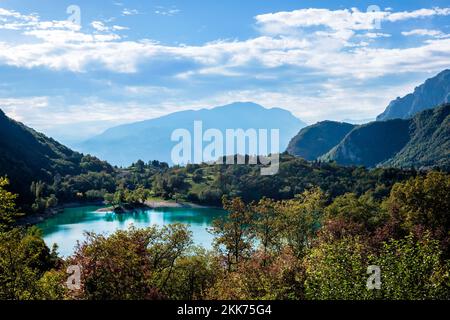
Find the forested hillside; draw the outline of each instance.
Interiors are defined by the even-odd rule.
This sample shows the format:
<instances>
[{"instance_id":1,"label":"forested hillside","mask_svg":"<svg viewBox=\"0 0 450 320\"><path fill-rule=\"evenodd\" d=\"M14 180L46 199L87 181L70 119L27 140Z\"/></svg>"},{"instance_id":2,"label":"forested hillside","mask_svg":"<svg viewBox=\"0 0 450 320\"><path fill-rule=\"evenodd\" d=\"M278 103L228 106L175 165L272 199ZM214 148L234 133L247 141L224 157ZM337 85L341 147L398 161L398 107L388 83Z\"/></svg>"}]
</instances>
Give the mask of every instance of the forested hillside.
<instances>
[{"instance_id":1,"label":"forested hillside","mask_svg":"<svg viewBox=\"0 0 450 320\"><path fill-rule=\"evenodd\" d=\"M334 148L320 159L326 161L334 161L343 165L363 165L369 167L381 166L406 168L411 167L442 167L448 169L450 165L449 148L450 141L449 128L450 117L449 119L450 104L446 104L439 107L421 112L411 119L405 120L401 119L375 122L355 128Z\"/></svg>"},{"instance_id":2,"label":"forested hillside","mask_svg":"<svg viewBox=\"0 0 450 320\"><path fill-rule=\"evenodd\" d=\"M411 129L412 135L410 140L401 151L392 158L382 165L384 166L407 167L440 167L450 169L450 104L446 105L438 108L425 111L413 118L411 125Z\"/></svg>"},{"instance_id":3,"label":"forested hillside","mask_svg":"<svg viewBox=\"0 0 450 320\"><path fill-rule=\"evenodd\" d=\"M351 124L331 121L323 121L311 126L309 126L301 130L290 142L287 151L290 155L298 156L310 161L315 160L329 151L339 143L355 126Z\"/></svg>"},{"instance_id":4,"label":"forested hillside","mask_svg":"<svg viewBox=\"0 0 450 320\"><path fill-rule=\"evenodd\" d=\"M339 144L326 154L319 158L324 161L335 161L342 165L360 165L369 167L373 167L391 158L404 147L410 138L410 121L397 119L383 122L374 122L360 126L351 131Z\"/></svg>"},{"instance_id":5,"label":"forested hillside","mask_svg":"<svg viewBox=\"0 0 450 320\"><path fill-rule=\"evenodd\" d=\"M75 152L52 139L20 123L9 118L0 109L0 176L7 176L11 183L11 190L20 195L19 204L30 204L34 202L36 198L36 188L31 190L32 182L38 183L41 187L45 188L44 184L49 185L61 183L66 176L74 176L91 172L107 172L111 173L113 169L110 165L95 158Z\"/></svg>"}]
</instances>

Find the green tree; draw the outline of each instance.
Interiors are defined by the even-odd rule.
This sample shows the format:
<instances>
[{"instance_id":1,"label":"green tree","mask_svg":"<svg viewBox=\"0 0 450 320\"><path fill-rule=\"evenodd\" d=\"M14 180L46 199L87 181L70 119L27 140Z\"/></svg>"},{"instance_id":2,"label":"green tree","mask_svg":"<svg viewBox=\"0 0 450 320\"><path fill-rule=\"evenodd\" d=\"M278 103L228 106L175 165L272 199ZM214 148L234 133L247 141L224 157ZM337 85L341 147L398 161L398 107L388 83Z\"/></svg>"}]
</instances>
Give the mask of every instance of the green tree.
<instances>
[{"instance_id":1,"label":"green tree","mask_svg":"<svg viewBox=\"0 0 450 320\"><path fill-rule=\"evenodd\" d=\"M382 288L381 292L384 299L393 300L403 300L446 299L450 299L450 265L448 260L445 262L440 248L439 241L431 239L429 232L423 239L417 240L412 234L401 240L393 240L385 244L383 249L378 258L376 258L374 264L380 266L382 279Z\"/></svg>"},{"instance_id":2,"label":"green tree","mask_svg":"<svg viewBox=\"0 0 450 320\"><path fill-rule=\"evenodd\" d=\"M287 248L265 264L262 263L264 257L259 250L248 259L243 261L237 266L235 270L228 272L217 271L217 279L207 292L207 298L215 300L295 300L304 299L304 269L302 261L293 255L291 249Z\"/></svg>"},{"instance_id":3,"label":"green tree","mask_svg":"<svg viewBox=\"0 0 450 320\"><path fill-rule=\"evenodd\" d=\"M136 196L136 197L141 203L145 203L149 197L150 195L150 190L146 189L142 186L140 186L134 191Z\"/></svg>"},{"instance_id":4,"label":"green tree","mask_svg":"<svg viewBox=\"0 0 450 320\"><path fill-rule=\"evenodd\" d=\"M104 198L104 200L106 203L114 206L114 194L109 193L105 193Z\"/></svg>"},{"instance_id":5,"label":"green tree","mask_svg":"<svg viewBox=\"0 0 450 320\"><path fill-rule=\"evenodd\" d=\"M28 230L22 230L17 228L6 232L0 232L0 300L22 300L45 299L61 299L63 294L62 283L55 278L51 279L45 274L57 265L56 251L50 251L43 240L40 233L35 227Z\"/></svg>"},{"instance_id":6,"label":"green tree","mask_svg":"<svg viewBox=\"0 0 450 320\"><path fill-rule=\"evenodd\" d=\"M18 196L8 191L4 188L10 185L8 179L0 177L0 232L11 228L17 217L18 217L22 214L19 214L16 208L15 202Z\"/></svg>"},{"instance_id":7,"label":"green tree","mask_svg":"<svg viewBox=\"0 0 450 320\"><path fill-rule=\"evenodd\" d=\"M445 173L432 171L425 177L417 177L406 182L395 184L391 191L390 197L385 204L392 214L398 212L406 228L410 231L414 226L421 225L432 230L436 230L440 229L447 233L450 228L450 175Z\"/></svg>"},{"instance_id":8,"label":"green tree","mask_svg":"<svg viewBox=\"0 0 450 320\"><path fill-rule=\"evenodd\" d=\"M125 190L121 188L120 188L114 193L113 200L113 205L116 207L118 207L122 205L125 201Z\"/></svg>"},{"instance_id":9,"label":"green tree","mask_svg":"<svg viewBox=\"0 0 450 320\"><path fill-rule=\"evenodd\" d=\"M142 160L138 160L134 165L135 170L139 173L143 173L145 169L145 164Z\"/></svg>"},{"instance_id":10,"label":"green tree","mask_svg":"<svg viewBox=\"0 0 450 320\"><path fill-rule=\"evenodd\" d=\"M46 202L47 200L46 206L47 208L51 208L57 206L58 202L58 200L54 194L52 194L47 198Z\"/></svg>"},{"instance_id":11,"label":"green tree","mask_svg":"<svg viewBox=\"0 0 450 320\"><path fill-rule=\"evenodd\" d=\"M207 292L214 284L219 274L220 266L219 261L212 253L205 250L204 248L196 247L188 254L179 259L173 269L173 275L169 280L166 286L166 292L172 299L191 300L202 300L207 298Z\"/></svg>"},{"instance_id":12,"label":"green tree","mask_svg":"<svg viewBox=\"0 0 450 320\"><path fill-rule=\"evenodd\" d=\"M327 236L329 241L345 237L358 235L372 238L373 245L379 245L379 242L387 239L379 239L373 236L377 229L385 226L388 219L388 213L381 207L379 202L373 198L372 193L368 192L361 196L353 193L348 193L344 195L336 197L330 205L325 208L325 213L322 222L322 226L320 235L324 241Z\"/></svg>"},{"instance_id":13,"label":"green tree","mask_svg":"<svg viewBox=\"0 0 450 320\"><path fill-rule=\"evenodd\" d=\"M326 196L320 188L313 188L303 192L294 199L283 201L278 204L278 210L281 215L281 224L280 228L282 237L292 249L295 254L300 258L303 254L305 249L309 248L316 234L316 233L320 226L320 222L322 218L325 205Z\"/></svg>"},{"instance_id":14,"label":"green tree","mask_svg":"<svg viewBox=\"0 0 450 320\"><path fill-rule=\"evenodd\" d=\"M366 286L368 277L367 273L367 269L370 264L368 258L368 248L361 239L348 237L330 243L322 242L310 250L305 259L306 273L305 290L306 298L313 300L351 300L370 299L375 292L369 291Z\"/></svg>"},{"instance_id":15,"label":"green tree","mask_svg":"<svg viewBox=\"0 0 450 320\"><path fill-rule=\"evenodd\" d=\"M232 266L239 263L243 258L248 256L252 248L252 233L250 228L252 221L252 212L248 205L243 202L241 198L235 198L228 200L225 196L223 199L223 208L229 212L228 216L217 219L212 222L211 233L216 236L214 240L214 247L220 252L224 252L227 261L228 269L231 270Z\"/></svg>"},{"instance_id":16,"label":"green tree","mask_svg":"<svg viewBox=\"0 0 450 320\"><path fill-rule=\"evenodd\" d=\"M276 203L273 199L262 198L259 202L252 204L252 210L254 213L252 227L253 225L253 230L258 240L263 248L263 253L264 255L263 262L264 266L270 251L279 248L281 242L280 235L280 221Z\"/></svg>"}]
</instances>

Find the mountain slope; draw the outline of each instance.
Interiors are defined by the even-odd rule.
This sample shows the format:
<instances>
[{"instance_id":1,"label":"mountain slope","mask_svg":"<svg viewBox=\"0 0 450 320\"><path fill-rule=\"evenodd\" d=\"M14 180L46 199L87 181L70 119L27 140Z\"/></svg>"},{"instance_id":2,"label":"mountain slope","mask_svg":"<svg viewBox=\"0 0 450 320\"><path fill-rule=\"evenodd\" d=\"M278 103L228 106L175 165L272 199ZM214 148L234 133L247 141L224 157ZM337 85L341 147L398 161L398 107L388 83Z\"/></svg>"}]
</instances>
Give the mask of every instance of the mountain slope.
<instances>
[{"instance_id":1,"label":"mountain slope","mask_svg":"<svg viewBox=\"0 0 450 320\"><path fill-rule=\"evenodd\" d=\"M344 165L361 165L372 167L379 165L401 167L417 167L450 166L449 152L450 146L450 120L449 115L450 103L437 108L419 113L412 119L406 120L398 119L386 121L375 122L355 128L334 148L320 159L327 161L332 160Z\"/></svg>"},{"instance_id":2,"label":"mountain slope","mask_svg":"<svg viewBox=\"0 0 450 320\"><path fill-rule=\"evenodd\" d=\"M323 155L329 151L341 141L355 126L351 124L331 121L323 121L311 126L309 126L301 130L290 142L287 149L287 152L292 155L298 156L310 161L317 159L319 156Z\"/></svg>"},{"instance_id":3,"label":"mountain slope","mask_svg":"<svg viewBox=\"0 0 450 320\"><path fill-rule=\"evenodd\" d=\"M413 93L409 94L402 98L398 98L390 103L384 113L377 117L377 121L383 121L393 119L409 119L419 112L450 102L450 70L444 70L436 76L428 80L423 84L416 88Z\"/></svg>"},{"instance_id":4,"label":"mountain slope","mask_svg":"<svg viewBox=\"0 0 450 320\"><path fill-rule=\"evenodd\" d=\"M21 202L26 202L30 200L30 186L33 181L41 181L53 183L54 175L79 174L82 170L83 155L68 148L60 144L56 141L24 125L9 118L0 109L0 176L8 176L11 183L11 190L21 195Z\"/></svg>"},{"instance_id":5,"label":"mountain slope","mask_svg":"<svg viewBox=\"0 0 450 320\"><path fill-rule=\"evenodd\" d=\"M363 165L368 167L372 167L391 158L404 147L410 138L409 128L410 124L408 120L397 119L384 122L374 122L357 127L350 132L340 143L320 159L328 161L331 160L343 165Z\"/></svg>"},{"instance_id":6,"label":"mountain slope","mask_svg":"<svg viewBox=\"0 0 450 320\"><path fill-rule=\"evenodd\" d=\"M287 111L279 108L268 109L256 104L247 102L245 103L236 103L211 109L204 109L196 111L184 111L175 113L159 118L120 126L109 129L102 134L86 141L79 146L80 151L93 154L115 165L127 166L138 159L146 161L154 159L171 163L171 150L178 143L171 141L172 132L177 129L187 129L193 138L193 131L194 121L203 121L203 132L211 128L220 130L225 137L225 129L280 129L280 150L285 150L290 138L306 125Z\"/></svg>"},{"instance_id":7,"label":"mountain slope","mask_svg":"<svg viewBox=\"0 0 450 320\"><path fill-rule=\"evenodd\" d=\"M450 103L438 108L422 112L412 119L411 127L413 134L410 140L400 152L384 164L386 166L405 167L409 167L413 166L422 167L438 166L443 167L450 168Z\"/></svg>"}]
</instances>

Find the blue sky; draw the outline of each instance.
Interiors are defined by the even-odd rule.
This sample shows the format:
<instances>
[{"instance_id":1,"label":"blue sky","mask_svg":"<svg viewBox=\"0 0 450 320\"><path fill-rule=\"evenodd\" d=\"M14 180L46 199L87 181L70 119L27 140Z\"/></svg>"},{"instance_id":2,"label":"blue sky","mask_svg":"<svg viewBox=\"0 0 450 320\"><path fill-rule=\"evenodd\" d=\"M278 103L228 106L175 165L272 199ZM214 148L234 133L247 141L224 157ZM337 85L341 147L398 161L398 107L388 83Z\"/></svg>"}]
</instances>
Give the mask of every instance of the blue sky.
<instances>
[{"instance_id":1,"label":"blue sky","mask_svg":"<svg viewBox=\"0 0 450 320\"><path fill-rule=\"evenodd\" d=\"M100 132L113 125L152 118L176 111L216 106L238 101L253 101L268 107L283 107L309 124L323 120L372 119L383 111L390 100L408 93L425 80L450 66L450 1L337 1L243 0L124 1L4 1L0 3L0 106L8 115L69 144ZM77 5L80 10L81 25L66 12L69 5Z\"/></svg>"}]
</instances>

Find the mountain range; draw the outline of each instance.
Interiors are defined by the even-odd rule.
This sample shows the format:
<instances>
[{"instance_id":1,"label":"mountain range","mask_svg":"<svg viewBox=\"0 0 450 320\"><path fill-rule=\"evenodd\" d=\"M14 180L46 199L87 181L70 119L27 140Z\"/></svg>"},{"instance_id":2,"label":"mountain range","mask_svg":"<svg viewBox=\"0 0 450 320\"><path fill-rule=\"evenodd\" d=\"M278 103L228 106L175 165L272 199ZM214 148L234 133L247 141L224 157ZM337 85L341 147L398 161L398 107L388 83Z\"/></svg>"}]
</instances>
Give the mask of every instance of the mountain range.
<instances>
[{"instance_id":1,"label":"mountain range","mask_svg":"<svg viewBox=\"0 0 450 320\"><path fill-rule=\"evenodd\" d=\"M291 154L310 160L335 161L342 165L361 165L369 167L381 166L410 167L414 166L423 167L439 166L447 168L450 164L450 124L448 114L450 106L450 70L445 70L415 89L414 92L402 98L398 98L390 103L385 112L378 117L376 122L360 125L330 121L321 122L303 129L290 141L287 151Z\"/></svg>"},{"instance_id":2,"label":"mountain range","mask_svg":"<svg viewBox=\"0 0 450 320\"><path fill-rule=\"evenodd\" d=\"M279 108L267 109L257 104L249 102L239 102L210 109L204 109L196 111L191 110L173 113L159 118L119 126L108 129L103 133L84 142L76 148L82 152L92 154L115 165L122 166L127 166L139 159L146 161L155 159L166 162L171 164L171 150L178 142L171 142L171 135L175 129L187 129L193 137L194 121L202 121L203 131L212 128L220 130L225 137L225 129L280 129L280 151L285 150L291 138L302 128L307 125L287 111Z\"/></svg>"},{"instance_id":3,"label":"mountain range","mask_svg":"<svg viewBox=\"0 0 450 320\"><path fill-rule=\"evenodd\" d=\"M179 128L184 128L192 132L193 121L202 120L204 129L213 128L223 130L230 128L280 129L281 147L286 148L289 153L310 160L334 161L343 165L361 165L369 167L383 166L390 167L433 167L450 168L450 102L430 109L429 104L434 93L441 98L434 101L446 100L449 95L449 71L446 70L416 89L407 109L404 104L395 112L395 102L391 103L384 114L396 114L401 118L372 122L361 126L342 122L324 121L308 127L289 112L280 108L267 109L251 102L237 103L215 108L180 112L156 119L139 122L112 128L84 143L81 150L118 165L126 166L140 159L147 161L157 160L170 162L171 138L172 131ZM7 175L12 182L11 190L31 199L30 186L33 181L42 181L53 183L58 176L82 174L86 172L111 172L113 169L108 163L72 150L52 139L8 117L0 109L0 176ZM411 117L407 116L423 109ZM299 133L289 141L301 128ZM448 91L442 92L442 88Z\"/></svg>"},{"instance_id":4,"label":"mountain range","mask_svg":"<svg viewBox=\"0 0 450 320\"><path fill-rule=\"evenodd\" d=\"M288 152L294 155L303 157L309 160L334 161L342 165L360 165L368 167L384 166L388 167L433 167L437 166L450 168L450 104L446 104L436 108L423 111L416 115L411 119L398 119L372 122L364 125L351 127L353 125L336 122L323 122L311 127L304 128L291 142ZM305 145L315 147L304 150ZM331 146L332 142L338 141L336 145ZM345 132L350 129L347 135Z\"/></svg>"}]
</instances>

